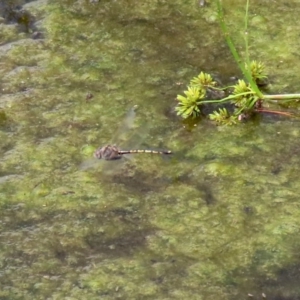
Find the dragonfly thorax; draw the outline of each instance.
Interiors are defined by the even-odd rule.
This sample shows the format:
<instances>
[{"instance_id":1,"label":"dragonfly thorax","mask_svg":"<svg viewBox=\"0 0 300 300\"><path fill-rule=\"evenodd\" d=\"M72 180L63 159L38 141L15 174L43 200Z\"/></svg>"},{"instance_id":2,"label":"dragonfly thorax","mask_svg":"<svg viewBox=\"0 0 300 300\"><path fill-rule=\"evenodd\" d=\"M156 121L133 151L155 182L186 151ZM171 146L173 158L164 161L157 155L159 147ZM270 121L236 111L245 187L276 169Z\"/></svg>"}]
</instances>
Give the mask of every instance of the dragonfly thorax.
<instances>
[{"instance_id":1,"label":"dragonfly thorax","mask_svg":"<svg viewBox=\"0 0 300 300\"><path fill-rule=\"evenodd\" d=\"M119 153L119 148L114 145L107 145L97 149L94 153L94 157L98 159L112 160L119 159L123 156Z\"/></svg>"}]
</instances>

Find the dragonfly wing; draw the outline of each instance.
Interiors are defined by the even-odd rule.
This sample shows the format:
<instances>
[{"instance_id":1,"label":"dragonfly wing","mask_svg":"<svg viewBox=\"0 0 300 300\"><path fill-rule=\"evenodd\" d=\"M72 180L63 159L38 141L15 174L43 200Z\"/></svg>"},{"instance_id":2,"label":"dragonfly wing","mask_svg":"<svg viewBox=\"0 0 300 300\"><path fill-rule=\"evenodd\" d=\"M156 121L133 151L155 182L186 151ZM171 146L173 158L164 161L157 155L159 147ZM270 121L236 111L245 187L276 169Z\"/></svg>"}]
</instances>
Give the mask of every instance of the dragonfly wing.
<instances>
[{"instance_id":1,"label":"dragonfly wing","mask_svg":"<svg viewBox=\"0 0 300 300\"><path fill-rule=\"evenodd\" d=\"M112 175L117 173L121 170L124 163L123 157L122 159L112 160L107 161L103 161L103 163L101 166L101 173L105 175Z\"/></svg>"},{"instance_id":2,"label":"dragonfly wing","mask_svg":"<svg viewBox=\"0 0 300 300\"><path fill-rule=\"evenodd\" d=\"M137 149L141 144L148 136L149 128L148 124L139 124L139 128L135 128L136 114L137 106L135 105L129 110L112 140L114 142L110 144L112 145L116 144L116 146L122 150L126 150ZM113 174L118 172L117 170L122 170L122 165L126 159L121 159L105 161L104 159L97 159L93 158L95 159L90 159L84 162L80 165L80 170L86 170L86 169L99 167L101 164L101 173L108 174ZM129 154L125 157L130 159L134 156Z\"/></svg>"},{"instance_id":3,"label":"dragonfly wing","mask_svg":"<svg viewBox=\"0 0 300 300\"><path fill-rule=\"evenodd\" d=\"M91 159L86 160L80 164L79 169L84 171L88 169L99 167L99 166L101 163L101 161L95 158L91 158Z\"/></svg>"},{"instance_id":4,"label":"dragonfly wing","mask_svg":"<svg viewBox=\"0 0 300 300\"><path fill-rule=\"evenodd\" d=\"M136 117L137 105L134 105L127 113L124 119L118 129L116 133L112 139L113 143L111 144L115 144L118 146L122 144L122 142L123 142L128 139L128 135L130 131L134 126L134 122Z\"/></svg>"}]
</instances>

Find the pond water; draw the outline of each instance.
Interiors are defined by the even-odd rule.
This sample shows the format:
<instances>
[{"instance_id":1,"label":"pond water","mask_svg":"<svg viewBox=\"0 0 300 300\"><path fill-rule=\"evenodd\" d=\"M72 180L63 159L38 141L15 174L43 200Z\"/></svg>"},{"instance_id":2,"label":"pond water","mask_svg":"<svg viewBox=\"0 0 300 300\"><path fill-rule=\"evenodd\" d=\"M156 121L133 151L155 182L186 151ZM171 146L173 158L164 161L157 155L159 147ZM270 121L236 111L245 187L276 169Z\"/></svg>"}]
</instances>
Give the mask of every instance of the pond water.
<instances>
[{"instance_id":1,"label":"pond water","mask_svg":"<svg viewBox=\"0 0 300 300\"><path fill-rule=\"evenodd\" d=\"M213 1L183 0L99 0L16 1L0 1L0 87L0 202L1 208L0 229L0 299L263 299L299 299L300 204L299 199L300 130L299 120L270 116L236 126L218 127L204 119L191 128L177 117L174 111L177 94L182 94L190 79L203 71L212 73L226 84L231 76L241 76L221 34ZM270 93L299 92L299 1L260 1L250 2L250 51L253 58L264 61L270 76ZM135 154L133 159L124 159L96 164L92 160L94 150L115 140L120 140L121 146L171 150L174 154L170 157L146 154ZM224 5L226 20L239 50L243 52L244 1L228 1ZM132 107L139 107L132 115Z\"/></svg>"}]
</instances>

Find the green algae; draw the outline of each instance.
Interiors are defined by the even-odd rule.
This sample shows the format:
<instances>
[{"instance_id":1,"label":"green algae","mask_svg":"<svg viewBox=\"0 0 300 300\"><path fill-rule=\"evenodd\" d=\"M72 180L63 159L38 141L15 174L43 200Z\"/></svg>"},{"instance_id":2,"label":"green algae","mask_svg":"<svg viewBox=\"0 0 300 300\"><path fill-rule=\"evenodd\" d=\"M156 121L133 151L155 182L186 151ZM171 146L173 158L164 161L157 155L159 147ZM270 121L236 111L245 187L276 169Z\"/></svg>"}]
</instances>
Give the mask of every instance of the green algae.
<instances>
[{"instance_id":1,"label":"green algae","mask_svg":"<svg viewBox=\"0 0 300 300\"><path fill-rule=\"evenodd\" d=\"M35 14L37 18L45 17L46 39L35 42L28 39L19 41L1 60L2 90L4 94L0 99L7 117L1 129L0 192L1 213L0 296L4 299L100 299L245 299L249 293L259 296L262 291L272 298L284 294L286 298L298 296L298 281L286 282L280 273L293 274L293 266L298 264L299 192L298 174L299 156L297 140L300 134L296 121L264 118L260 123L250 123L234 128L217 128L202 121L191 133L183 128L173 113L176 95L181 88L175 83L188 80L202 69L224 72L224 77L237 68L227 60L231 55L219 47L224 44L215 20L213 5L200 10L189 2L175 1L171 4L165 1L121 2L101 1L94 5L87 1L57 1ZM274 78L282 78L274 88L296 88L296 63L293 55L283 44L298 48L295 22L284 21L283 14L296 19L291 6L284 4L270 14L266 1L253 9L267 20L269 33L259 26L260 19L253 20L255 43L254 53L268 62ZM91 155L94 149L112 140L129 107L138 105L134 129L145 128L142 147L163 147L174 151L174 157L163 161L160 157L137 155L133 161L127 161L110 175L100 166L93 169L81 170L79 165ZM236 6L236 23L243 15L243 1L235 2ZM3 41L22 38L24 34L13 39L8 32ZM279 71L275 59L284 58ZM86 102L88 92L95 96ZM281 286L280 290L274 288L274 283ZM286 37L283 28L289 29ZM300 278L296 271L294 278Z\"/></svg>"}]
</instances>

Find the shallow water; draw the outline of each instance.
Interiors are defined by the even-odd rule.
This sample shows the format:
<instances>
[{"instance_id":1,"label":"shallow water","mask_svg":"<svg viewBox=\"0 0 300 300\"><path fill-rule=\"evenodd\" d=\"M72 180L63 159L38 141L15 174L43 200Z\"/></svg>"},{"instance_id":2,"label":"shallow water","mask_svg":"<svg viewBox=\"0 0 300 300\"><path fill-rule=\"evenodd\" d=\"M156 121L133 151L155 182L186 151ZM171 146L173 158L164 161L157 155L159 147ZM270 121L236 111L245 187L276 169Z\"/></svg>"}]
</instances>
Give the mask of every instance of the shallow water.
<instances>
[{"instance_id":1,"label":"shallow water","mask_svg":"<svg viewBox=\"0 0 300 300\"><path fill-rule=\"evenodd\" d=\"M20 23L23 19L9 18L3 13L0 41L1 86L0 107L0 200L1 206L0 299L248 299L248 293L261 300L263 292L268 299L299 299L299 225L300 221L298 166L300 162L299 121L269 116L233 127L217 127L204 119L190 131L174 113L176 95L182 93L190 78L202 71L211 72L224 82L231 76L240 76L239 72L221 35L212 1L202 8L197 1L132 1L101 1L33 1L23 6L31 15L26 26ZM298 73L299 26L297 21L300 2L251 1L250 26L251 55L267 64L271 92L299 92ZM126 126L141 130L143 137L132 138L144 148L171 149L175 155L166 160L154 155L136 155L133 160L128 160L113 172L103 172L101 167L82 169L80 165L92 157L94 150L114 139L129 108L139 105L137 113ZM242 46L244 1L226 1L225 13L235 42ZM13 5L23 5L25 1L12 1Z\"/></svg>"}]
</instances>

